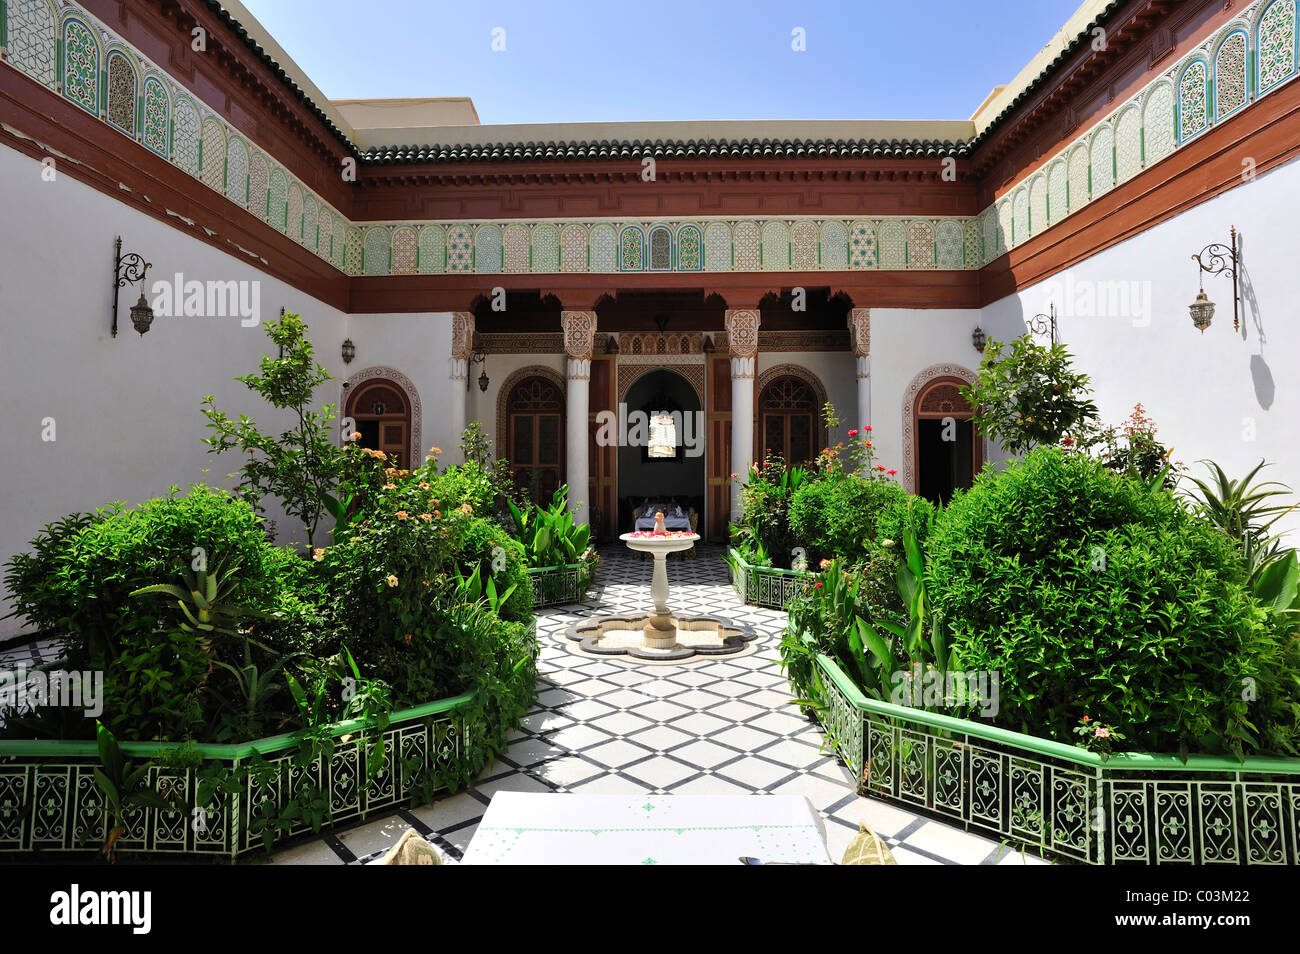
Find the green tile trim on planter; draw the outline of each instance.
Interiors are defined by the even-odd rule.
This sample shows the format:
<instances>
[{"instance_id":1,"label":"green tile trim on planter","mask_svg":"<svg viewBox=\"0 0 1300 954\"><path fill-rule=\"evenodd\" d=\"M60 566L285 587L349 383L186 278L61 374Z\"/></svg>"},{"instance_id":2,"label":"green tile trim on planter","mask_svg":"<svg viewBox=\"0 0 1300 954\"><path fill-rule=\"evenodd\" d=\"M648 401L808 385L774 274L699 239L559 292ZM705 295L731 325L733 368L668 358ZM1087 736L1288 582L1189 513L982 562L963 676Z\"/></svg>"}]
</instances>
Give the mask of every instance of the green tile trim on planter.
<instances>
[{"instance_id":1,"label":"green tile trim on planter","mask_svg":"<svg viewBox=\"0 0 1300 954\"><path fill-rule=\"evenodd\" d=\"M736 548L731 547L727 559L730 579L738 597L747 604L776 609L784 609L787 602L800 593L802 588L811 579L812 574L801 571L756 566L746 563Z\"/></svg>"},{"instance_id":2,"label":"green tile trim on planter","mask_svg":"<svg viewBox=\"0 0 1300 954\"><path fill-rule=\"evenodd\" d=\"M1121 753L1105 758L1081 748L977 722L867 698L831 658L818 656L823 725L829 740L858 779L861 792L958 822L1011 843L1028 845L1047 854L1090 864L1131 862L1148 864L1177 863L1296 864L1300 850L1300 759L1261 757L1243 760L1193 754L1186 762L1169 753Z\"/></svg>"},{"instance_id":3,"label":"green tile trim on planter","mask_svg":"<svg viewBox=\"0 0 1300 954\"><path fill-rule=\"evenodd\" d=\"M471 777L492 758L491 746L505 737L501 700L476 708L477 693L473 691L395 711L383 733L385 756L374 776L367 776L368 739L361 719L335 723L324 731L336 741L331 752L299 750L304 733L283 734L238 744L199 744L188 748L203 760L201 768L172 766L151 761L183 746L173 742L124 742L119 745L130 761L148 766L145 785L155 791L164 786L181 800L183 810L127 809L123 817L128 830L116 844L117 851L226 856L231 859L263 847L262 811L280 821L273 844L315 830L299 813L283 814L303 797L322 798L328 805L328 825L365 818L377 810L429 799L447 790L446 780ZM0 741L0 852L97 852L108 834L103 795L93 776L101 761L93 740ZM536 638L511 666L515 679L513 702L526 707L535 689ZM205 805L198 805L200 785L215 770L229 785L215 790Z\"/></svg>"}]
</instances>

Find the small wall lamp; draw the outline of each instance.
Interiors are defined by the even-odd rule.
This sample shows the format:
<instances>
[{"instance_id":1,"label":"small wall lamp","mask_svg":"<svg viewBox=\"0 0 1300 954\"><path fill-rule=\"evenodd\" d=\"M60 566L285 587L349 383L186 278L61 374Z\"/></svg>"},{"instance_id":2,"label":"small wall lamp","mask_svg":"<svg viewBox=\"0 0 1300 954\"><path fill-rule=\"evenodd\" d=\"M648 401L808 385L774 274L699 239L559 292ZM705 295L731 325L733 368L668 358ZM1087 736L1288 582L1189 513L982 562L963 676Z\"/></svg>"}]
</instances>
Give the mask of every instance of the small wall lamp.
<instances>
[{"instance_id":1,"label":"small wall lamp","mask_svg":"<svg viewBox=\"0 0 1300 954\"><path fill-rule=\"evenodd\" d=\"M473 350L469 359L469 366L471 369L473 365L480 364L484 366L477 380L478 385L481 392L486 393L490 383L490 379L486 373L485 362L486 358L485 353L479 350Z\"/></svg>"},{"instance_id":2,"label":"small wall lamp","mask_svg":"<svg viewBox=\"0 0 1300 954\"><path fill-rule=\"evenodd\" d=\"M349 338L344 340L341 347L341 357L345 364L350 364L355 357L356 349L352 340Z\"/></svg>"},{"instance_id":3,"label":"small wall lamp","mask_svg":"<svg viewBox=\"0 0 1300 954\"><path fill-rule=\"evenodd\" d=\"M153 312L146 300L143 287L147 271L152 265L136 252L122 256L122 239L119 235L114 242L115 256L111 334L115 339L118 328L118 289L138 281L141 285L141 292L139 300L130 310L130 316L134 327L142 337L149 329L153 318Z\"/></svg>"},{"instance_id":4,"label":"small wall lamp","mask_svg":"<svg viewBox=\"0 0 1300 954\"><path fill-rule=\"evenodd\" d=\"M1230 227L1230 242L1228 247L1216 242L1208 245L1199 253L1191 256L1197 263L1199 268L1198 275L1199 293L1189 309L1194 326L1203 333L1210 326L1216 305L1204 293L1202 273L1225 274L1233 280L1234 331L1239 331L1239 262L1235 227Z\"/></svg>"},{"instance_id":5,"label":"small wall lamp","mask_svg":"<svg viewBox=\"0 0 1300 954\"><path fill-rule=\"evenodd\" d=\"M973 332L971 337L973 346L977 352L983 354L987 338L981 327L977 325Z\"/></svg>"}]
</instances>

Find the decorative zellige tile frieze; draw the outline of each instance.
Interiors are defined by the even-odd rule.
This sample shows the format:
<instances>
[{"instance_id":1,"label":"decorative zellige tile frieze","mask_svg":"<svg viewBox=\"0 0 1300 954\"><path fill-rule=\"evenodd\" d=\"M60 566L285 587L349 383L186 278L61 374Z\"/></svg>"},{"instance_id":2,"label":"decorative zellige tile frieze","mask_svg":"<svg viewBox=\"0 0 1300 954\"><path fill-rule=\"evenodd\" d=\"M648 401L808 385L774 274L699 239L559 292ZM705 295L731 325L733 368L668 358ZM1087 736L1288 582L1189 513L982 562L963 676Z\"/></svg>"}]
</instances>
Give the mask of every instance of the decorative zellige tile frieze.
<instances>
[{"instance_id":1,"label":"decorative zellige tile frieze","mask_svg":"<svg viewBox=\"0 0 1300 954\"><path fill-rule=\"evenodd\" d=\"M981 265L1018 246L1164 158L1215 125L1298 75L1300 33L1297 28L1300 0L1256 0L1139 91L1090 128L977 216Z\"/></svg>"},{"instance_id":2,"label":"decorative zellige tile frieze","mask_svg":"<svg viewBox=\"0 0 1300 954\"><path fill-rule=\"evenodd\" d=\"M750 218L523 220L377 223L360 226L364 275L452 273L503 274L679 272L717 272L972 269L981 267L976 247L964 239L973 226L970 218L925 218L892 216L849 219L817 217ZM415 254L398 252L414 248Z\"/></svg>"},{"instance_id":3,"label":"decorative zellige tile frieze","mask_svg":"<svg viewBox=\"0 0 1300 954\"><path fill-rule=\"evenodd\" d=\"M334 208L232 126L222 116L172 79L165 69L135 49L80 5L62 0L3 0L4 64L18 70L178 167L200 184L219 193L341 269L345 266L346 221Z\"/></svg>"},{"instance_id":4,"label":"decorative zellige tile frieze","mask_svg":"<svg viewBox=\"0 0 1300 954\"><path fill-rule=\"evenodd\" d=\"M907 270L976 269L1045 230L1297 75L1300 0L1257 0L980 214L974 217L730 218L352 223L174 79L77 4L66 0L3 0L4 64L22 72L177 166L200 184L226 197L349 275L574 273Z\"/></svg>"}]
</instances>

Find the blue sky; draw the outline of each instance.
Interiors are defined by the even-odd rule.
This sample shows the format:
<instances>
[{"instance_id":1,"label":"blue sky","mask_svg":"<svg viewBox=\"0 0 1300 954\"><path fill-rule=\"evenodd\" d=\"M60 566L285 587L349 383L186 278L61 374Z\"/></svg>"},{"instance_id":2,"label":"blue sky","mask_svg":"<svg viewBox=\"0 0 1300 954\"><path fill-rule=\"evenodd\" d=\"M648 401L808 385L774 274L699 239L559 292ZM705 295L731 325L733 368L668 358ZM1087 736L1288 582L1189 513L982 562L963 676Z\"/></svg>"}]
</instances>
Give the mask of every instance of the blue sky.
<instances>
[{"instance_id":1,"label":"blue sky","mask_svg":"<svg viewBox=\"0 0 1300 954\"><path fill-rule=\"evenodd\" d=\"M411 0L244 0L245 4L328 97L335 99L470 95L484 123L749 119L966 119L993 86L1009 81L1068 18L1080 0L910 0L842 2L746 0L584 0L449 3ZM791 49L794 29L804 29L806 52ZM495 28L504 29L505 51L492 51Z\"/></svg>"}]
</instances>

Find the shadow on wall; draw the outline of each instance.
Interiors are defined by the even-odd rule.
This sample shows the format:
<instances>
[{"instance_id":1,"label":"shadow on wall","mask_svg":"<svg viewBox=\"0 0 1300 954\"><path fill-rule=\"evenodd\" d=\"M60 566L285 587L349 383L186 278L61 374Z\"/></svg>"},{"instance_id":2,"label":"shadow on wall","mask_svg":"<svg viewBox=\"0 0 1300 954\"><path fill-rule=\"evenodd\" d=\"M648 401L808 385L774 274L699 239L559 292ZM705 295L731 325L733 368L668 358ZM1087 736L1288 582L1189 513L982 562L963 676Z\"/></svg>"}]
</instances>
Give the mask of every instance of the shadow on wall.
<instances>
[{"instance_id":1,"label":"shadow on wall","mask_svg":"<svg viewBox=\"0 0 1300 954\"><path fill-rule=\"evenodd\" d=\"M987 307L981 311L981 327L987 337L1003 343L1010 341L1026 333L1027 327L1025 320L1025 305L1020 295L1012 295L1005 299L1007 306L1005 310L999 309L999 314L991 315ZM974 367L978 367L982 357L975 358ZM1042 310L1048 308L1045 303Z\"/></svg>"},{"instance_id":2,"label":"shadow on wall","mask_svg":"<svg viewBox=\"0 0 1300 954\"><path fill-rule=\"evenodd\" d=\"M1270 410L1275 398L1275 382L1270 368L1262 353L1267 337L1263 325L1257 294L1246 263L1245 247L1246 243L1244 236L1238 235L1238 274L1243 310L1248 319L1243 321L1240 333L1243 341L1247 338L1247 321L1253 322L1259 344L1259 353L1252 355L1250 361L1250 371L1257 402L1262 409Z\"/></svg>"}]
</instances>

